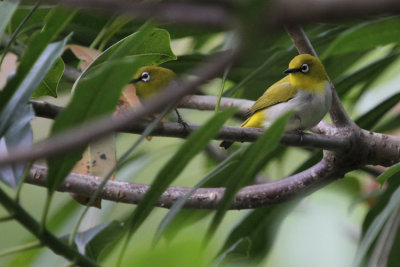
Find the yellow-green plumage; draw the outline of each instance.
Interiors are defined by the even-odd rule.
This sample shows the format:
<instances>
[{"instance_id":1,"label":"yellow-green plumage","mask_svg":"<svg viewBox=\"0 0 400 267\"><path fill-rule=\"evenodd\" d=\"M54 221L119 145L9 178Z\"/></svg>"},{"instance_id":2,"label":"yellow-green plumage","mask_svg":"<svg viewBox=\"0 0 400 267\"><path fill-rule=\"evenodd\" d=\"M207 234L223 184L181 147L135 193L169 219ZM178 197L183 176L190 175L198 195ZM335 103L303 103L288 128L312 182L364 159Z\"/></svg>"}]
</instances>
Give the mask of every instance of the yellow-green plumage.
<instances>
[{"instance_id":1,"label":"yellow-green plumage","mask_svg":"<svg viewBox=\"0 0 400 267\"><path fill-rule=\"evenodd\" d=\"M137 82L135 82L136 92L139 97L143 99L148 99L153 97L158 94L160 90L164 89L171 81L176 79L176 75L172 70L161 67L155 66L146 66L141 68L140 68L134 77ZM143 73L148 73L150 78L147 82L140 80L140 78Z\"/></svg>"},{"instance_id":2,"label":"yellow-green plumage","mask_svg":"<svg viewBox=\"0 0 400 267\"><path fill-rule=\"evenodd\" d=\"M285 131L302 130L307 129L312 127L320 121L330 108L331 102L331 93L326 72L321 62L316 58L307 54L303 54L295 57L289 64L289 69L285 71L288 75L272 85L266 91L254 104L249 110L249 117L241 126L243 127L268 128L275 120L288 111L293 111L293 112ZM230 146L232 142L223 141L220 145L226 148Z\"/></svg>"}]
</instances>

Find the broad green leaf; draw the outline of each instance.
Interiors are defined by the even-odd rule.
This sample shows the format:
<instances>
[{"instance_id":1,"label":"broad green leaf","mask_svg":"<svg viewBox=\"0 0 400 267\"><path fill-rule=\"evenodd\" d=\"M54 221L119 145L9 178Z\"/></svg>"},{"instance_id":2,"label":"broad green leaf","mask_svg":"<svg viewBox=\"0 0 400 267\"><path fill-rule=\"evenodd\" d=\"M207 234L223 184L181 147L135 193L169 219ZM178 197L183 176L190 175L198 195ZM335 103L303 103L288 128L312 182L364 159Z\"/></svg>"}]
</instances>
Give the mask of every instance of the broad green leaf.
<instances>
[{"instance_id":1,"label":"broad green leaf","mask_svg":"<svg viewBox=\"0 0 400 267\"><path fill-rule=\"evenodd\" d=\"M60 114L55 121L52 128L52 134L58 133L72 127L88 121L98 116L113 112L115 108L124 86L128 84L134 74L140 67L175 58L174 53L169 55L157 53L163 46L165 51L170 51L169 42L169 37L164 39L166 32L151 28L147 25L137 32L131 35L107 50L94 61L79 78L74 85L75 91L71 101L63 113ZM75 152L49 159L48 162L50 179L47 180L47 185L51 192L55 190L62 182L82 155L84 147ZM152 40L161 40L156 37L159 33L163 36L163 43L151 43ZM154 45L157 51L153 54L150 48ZM99 59L104 60L106 57L107 61L98 62ZM88 75L88 69L92 69Z\"/></svg>"},{"instance_id":2,"label":"broad green leaf","mask_svg":"<svg viewBox=\"0 0 400 267\"><path fill-rule=\"evenodd\" d=\"M290 202L288 203L255 209L249 212L239 224L231 231L220 252L217 261L228 264L236 264L240 263L245 264L250 262L255 263L263 259L272 247L279 228L283 220L286 216L298 203Z\"/></svg>"},{"instance_id":3,"label":"broad green leaf","mask_svg":"<svg viewBox=\"0 0 400 267\"><path fill-rule=\"evenodd\" d=\"M225 122L228 119L233 115L236 109L234 108L230 108L220 112L214 116L199 129L191 134L185 142L180 148L158 173L152 185L134 212L129 220L128 225L129 236L131 236L138 228L150 213L158 199L168 186L170 184L175 180L185 167L197 154L201 152L211 139L215 137L219 130Z\"/></svg>"},{"instance_id":4,"label":"broad green leaf","mask_svg":"<svg viewBox=\"0 0 400 267\"><path fill-rule=\"evenodd\" d=\"M8 151L15 149L22 148L30 147L33 142L33 137L32 128L30 122L35 116L33 109L31 105L26 105L23 109L12 118L11 125L7 130L4 135L0 140L0 150L2 154L8 154ZM0 168L0 180L16 190L21 180L25 170L27 166L27 163L20 163L18 164L10 165Z\"/></svg>"},{"instance_id":5,"label":"broad green leaf","mask_svg":"<svg viewBox=\"0 0 400 267\"><path fill-rule=\"evenodd\" d=\"M63 10L55 8L45 17L45 24L42 30L33 35L20 61L16 74L7 84L0 96L0 111L3 111L7 103L8 103L19 86L22 86L22 84L29 72L34 71L34 64L50 42L56 38L58 34L65 26L73 16L73 12ZM47 68L50 68L54 61L48 62ZM37 84L34 89L39 85Z\"/></svg>"},{"instance_id":6,"label":"broad green leaf","mask_svg":"<svg viewBox=\"0 0 400 267\"><path fill-rule=\"evenodd\" d=\"M392 53L387 56L379 59L370 64L367 65L354 72L338 78L334 83L337 91L340 96L344 95L349 92L351 88L360 83L365 83L370 84L386 69L398 58L399 54L397 53Z\"/></svg>"},{"instance_id":7,"label":"broad green leaf","mask_svg":"<svg viewBox=\"0 0 400 267\"><path fill-rule=\"evenodd\" d=\"M5 29L11 18L19 3L19 1L17 0L5 0L0 2L0 39L1 39Z\"/></svg>"},{"instance_id":8,"label":"broad green leaf","mask_svg":"<svg viewBox=\"0 0 400 267\"><path fill-rule=\"evenodd\" d=\"M13 117L28 101L30 96L34 90L40 83L44 78L50 69L52 65L61 55L66 44L68 38L67 36L64 40L48 45L41 55L39 55L38 59L33 65L32 69L28 72L24 79L16 89L14 94L11 97L7 104L3 109L3 111L0 117L0 136L3 135L7 128L9 127ZM3 96L3 92L0 96Z\"/></svg>"},{"instance_id":9,"label":"broad green leaf","mask_svg":"<svg viewBox=\"0 0 400 267\"><path fill-rule=\"evenodd\" d=\"M123 231L123 223L116 221L112 221L107 223L94 227L83 232L79 232L75 237L75 243L80 253L88 256L96 260L104 248L114 241L118 239L122 235Z\"/></svg>"},{"instance_id":10,"label":"broad green leaf","mask_svg":"<svg viewBox=\"0 0 400 267\"><path fill-rule=\"evenodd\" d=\"M362 128L369 130L375 126L383 116L400 101L400 93L397 93L376 106L355 120L356 124Z\"/></svg>"},{"instance_id":11,"label":"broad green leaf","mask_svg":"<svg viewBox=\"0 0 400 267\"><path fill-rule=\"evenodd\" d=\"M337 54L360 50L364 50L378 46L393 43L400 44L400 18L396 17L390 17L392 18L379 19L363 23L351 28L344 32L332 42L330 46L323 55L323 58L329 55Z\"/></svg>"},{"instance_id":12,"label":"broad green leaf","mask_svg":"<svg viewBox=\"0 0 400 267\"><path fill-rule=\"evenodd\" d=\"M365 234L364 234L356 254L353 266L363 266L363 260L367 253L384 226L387 220L393 212L399 206L400 202L400 189L398 186L390 197L389 201L387 203L381 211L373 220L365 230L366 230Z\"/></svg>"},{"instance_id":13,"label":"broad green leaf","mask_svg":"<svg viewBox=\"0 0 400 267\"><path fill-rule=\"evenodd\" d=\"M376 181L380 183L381 185L382 186L388 179L397 174L400 170L400 163L399 163L392 166L388 169L382 174L378 177L377 177Z\"/></svg>"},{"instance_id":14,"label":"broad green leaf","mask_svg":"<svg viewBox=\"0 0 400 267\"><path fill-rule=\"evenodd\" d=\"M162 29L153 28L145 33L141 34L138 32L132 34L118 42L104 51L101 55L97 57L83 73L79 79L75 83L74 88L81 79L87 78L90 74L94 72L103 65L108 63L111 58L110 57L116 58L121 57L130 58L146 56L152 55L154 59L150 64L160 64L166 61L175 60L176 58L171 49L169 44L170 42L170 38L168 32ZM120 46L123 46L128 43L134 44L121 51ZM133 40L141 40L139 41L132 41ZM117 54L122 53L121 56Z\"/></svg>"},{"instance_id":15,"label":"broad green leaf","mask_svg":"<svg viewBox=\"0 0 400 267\"><path fill-rule=\"evenodd\" d=\"M290 114L286 114L280 118L259 137L257 141L250 145L244 152L240 162L235 169L227 184L224 196L219 205L217 211L209 228L208 232L210 237L212 236L221 222L226 212L229 208L236 193L245 185L250 183L257 173L263 168L270 158L274 156L274 152L283 133Z\"/></svg>"},{"instance_id":16,"label":"broad green leaf","mask_svg":"<svg viewBox=\"0 0 400 267\"><path fill-rule=\"evenodd\" d=\"M63 74L65 67L63 60L60 58L56 60L56 61L39 86L34 92L31 97L36 98L44 96L51 96L57 98L57 90L59 82Z\"/></svg>"}]
</instances>

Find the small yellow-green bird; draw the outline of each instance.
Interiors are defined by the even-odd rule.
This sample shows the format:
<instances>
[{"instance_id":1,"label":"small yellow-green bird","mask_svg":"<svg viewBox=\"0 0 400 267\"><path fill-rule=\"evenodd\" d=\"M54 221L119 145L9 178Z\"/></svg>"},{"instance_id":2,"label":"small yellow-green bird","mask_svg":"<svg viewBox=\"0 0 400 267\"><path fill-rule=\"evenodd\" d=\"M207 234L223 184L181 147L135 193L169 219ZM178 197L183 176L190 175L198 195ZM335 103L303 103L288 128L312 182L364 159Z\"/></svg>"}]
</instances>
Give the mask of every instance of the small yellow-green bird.
<instances>
[{"instance_id":1,"label":"small yellow-green bird","mask_svg":"<svg viewBox=\"0 0 400 267\"><path fill-rule=\"evenodd\" d=\"M140 68L134 77L136 77L130 82L135 85L137 94L142 100L147 100L155 96L171 82L177 78L176 74L172 70L165 68L157 66L147 66Z\"/></svg>"},{"instance_id":2,"label":"small yellow-green bird","mask_svg":"<svg viewBox=\"0 0 400 267\"><path fill-rule=\"evenodd\" d=\"M136 93L141 100L147 100L152 98L158 94L163 89L177 78L176 74L172 70L165 68L157 66L147 66L140 68L134 77L130 82L135 85ZM178 118L178 122L187 128L187 123L183 120L176 108L175 110ZM179 86L179 84L176 85Z\"/></svg>"},{"instance_id":3,"label":"small yellow-green bird","mask_svg":"<svg viewBox=\"0 0 400 267\"><path fill-rule=\"evenodd\" d=\"M323 65L320 60L309 54L302 54L293 58L289 64L289 68L283 72L289 74L268 88L264 94L256 101L249 111L249 118L241 125L242 127L267 128L278 118L289 111L293 112L286 126L285 132L294 131L300 131L312 128L322 120L330 108L332 99L332 94L327 74ZM230 141L224 141L219 145L227 149L234 143Z\"/></svg>"}]
</instances>

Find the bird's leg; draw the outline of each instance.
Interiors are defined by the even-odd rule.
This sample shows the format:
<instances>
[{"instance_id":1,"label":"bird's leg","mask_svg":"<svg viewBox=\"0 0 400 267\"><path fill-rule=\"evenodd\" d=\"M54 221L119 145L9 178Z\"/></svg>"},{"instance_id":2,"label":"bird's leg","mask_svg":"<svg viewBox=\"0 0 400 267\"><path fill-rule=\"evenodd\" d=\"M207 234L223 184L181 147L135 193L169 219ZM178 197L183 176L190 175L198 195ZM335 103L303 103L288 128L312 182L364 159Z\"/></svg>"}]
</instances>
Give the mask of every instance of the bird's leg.
<instances>
[{"instance_id":1,"label":"bird's leg","mask_svg":"<svg viewBox=\"0 0 400 267\"><path fill-rule=\"evenodd\" d=\"M180 114L176 108L175 111L178 118L178 123L182 125L186 131L187 130L189 129L189 125L185 122Z\"/></svg>"},{"instance_id":2,"label":"bird's leg","mask_svg":"<svg viewBox=\"0 0 400 267\"><path fill-rule=\"evenodd\" d=\"M305 133L303 133L305 132L299 129L295 131L298 132L296 133L300 136L300 140L301 144L303 141L303 137Z\"/></svg>"}]
</instances>

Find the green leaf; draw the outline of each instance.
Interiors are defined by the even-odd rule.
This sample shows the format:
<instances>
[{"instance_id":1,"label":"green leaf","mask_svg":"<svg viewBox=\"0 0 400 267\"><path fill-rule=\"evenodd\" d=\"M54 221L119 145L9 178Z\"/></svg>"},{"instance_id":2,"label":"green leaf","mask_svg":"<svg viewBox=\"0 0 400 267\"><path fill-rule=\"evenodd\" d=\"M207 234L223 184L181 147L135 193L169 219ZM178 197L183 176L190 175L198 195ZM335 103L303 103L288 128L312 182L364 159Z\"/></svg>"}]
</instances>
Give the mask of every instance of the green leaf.
<instances>
[{"instance_id":1,"label":"green leaf","mask_svg":"<svg viewBox=\"0 0 400 267\"><path fill-rule=\"evenodd\" d=\"M34 92L31 97L36 98L44 96L51 96L56 98L57 96L57 90L59 82L63 74L65 67L63 60L60 58L58 58L39 86Z\"/></svg>"},{"instance_id":2,"label":"green leaf","mask_svg":"<svg viewBox=\"0 0 400 267\"><path fill-rule=\"evenodd\" d=\"M228 266L232 264L246 265L250 262L254 263L262 260L272 247L280 225L286 216L298 203L290 202L284 204L255 209L247 214L244 218L230 233L221 250L218 254L219 256L217 260L219 262L224 262Z\"/></svg>"},{"instance_id":3,"label":"green leaf","mask_svg":"<svg viewBox=\"0 0 400 267\"><path fill-rule=\"evenodd\" d=\"M330 55L344 53L354 51L364 50L378 46L393 43L400 44L400 19L397 17L390 17L392 18L378 19L373 21L369 21L355 26L342 33L339 37L334 40L322 56L326 57Z\"/></svg>"},{"instance_id":4,"label":"green leaf","mask_svg":"<svg viewBox=\"0 0 400 267\"><path fill-rule=\"evenodd\" d=\"M400 172L400 163L399 163L392 166L383 173L377 177L376 181L379 182L382 187L384 183L390 178L395 175L399 172Z\"/></svg>"},{"instance_id":5,"label":"green leaf","mask_svg":"<svg viewBox=\"0 0 400 267\"><path fill-rule=\"evenodd\" d=\"M10 126L5 133L5 134L0 140L0 150L2 154L8 154L8 151L14 149L30 147L33 142L33 137L32 128L30 122L35 116L33 109L31 105L26 105L22 110L13 117ZM22 179L22 177L27 166L27 163L20 163L10 166L10 165L0 168L0 180L15 189L17 188Z\"/></svg>"},{"instance_id":6,"label":"green leaf","mask_svg":"<svg viewBox=\"0 0 400 267\"><path fill-rule=\"evenodd\" d=\"M369 130L375 126L383 116L400 101L400 93L397 93L376 106L355 120L356 124L362 128Z\"/></svg>"},{"instance_id":7,"label":"green leaf","mask_svg":"<svg viewBox=\"0 0 400 267\"><path fill-rule=\"evenodd\" d=\"M166 32L151 28L146 24L142 29L126 38L107 50L94 61L88 68L91 72L85 71L76 82L74 86L75 90L71 101L64 111L58 116L53 125L51 133L53 135L70 128L91 120L99 116L112 112L115 108L123 88L131 79L134 74L140 67L158 62L176 58L173 54L167 55L151 52L151 48L154 44L149 41L160 40L154 37L160 34L165 36ZM52 193L62 182L82 155L84 147L66 155L48 159L49 173L50 179L47 180L47 186ZM162 43L155 43L156 50L165 46L164 50L170 50L169 45L169 38L164 38Z\"/></svg>"},{"instance_id":8,"label":"green leaf","mask_svg":"<svg viewBox=\"0 0 400 267\"><path fill-rule=\"evenodd\" d=\"M351 88L358 84L362 82L368 84L370 84L378 77L396 60L398 59L399 55L398 53L391 53L387 56L379 59L351 73L340 77L334 81L335 86L337 91L340 96L344 95L349 92Z\"/></svg>"},{"instance_id":9,"label":"green leaf","mask_svg":"<svg viewBox=\"0 0 400 267\"><path fill-rule=\"evenodd\" d=\"M201 187L205 186L210 187L221 187L226 180L227 179L219 179L221 178L225 178L229 176L231 172L230 168L239 162L240 158L239 156L243 149L239 149L233 153L226 159L219 164L208 174L199 182L184 196L174 203L174 204L170 209L167 215L163 219L160 224L157 230L155 237L155 242L158 242L162 235L181 211L186 201L195 191ZM191 216L186 213L184 217L186 222ZM200 216L203 217L203 215Z\"/></svg>"},{"instance_id":10,"label":"green leaf","mask_svg":"<svg viewBox=\"0 0 400 267\"><path fill-rule=\"evenodd\" d=\"M400 203L400 188L398 187L391 195L389 200L382 210L374 219L370 224L366 230L365 234L364 234L356 254L353 266L362 266L364 257L365 257L368 251L373 244L378 235L381 231L385 224L385 223L390 216L398 207Z\"/></svg>"},{"instance_id":11,"label":"green leaf","mask_svg":"<svg viewBox=\"0 0 400 267\"><path fill-rule=\"evenodd\" d=\"M176 58L170 47L170 37L168 32L162 29L154 28L144 33L137 32L130 35L110 47L94 60L91 65L87 68L76 82L75 81L74 87L78 84L81 79L86 78L92 73L101 68L104 64L108 64L111 58L118 58L123 57L129 59L137 57L143 57L153 56L153 61L148 64L153 64L157 65L170 60L175 60ZM132 45L121 50L119 46L126 46L127 43L132 43ZM133 40L141 40L139 41L131 41ZM121 52L121 56L117 54Z\"/></svg>"},{"instance_id":12,"label":"green leaf","mask_svg":"<svg viewBox=\"0 0 400 267\"><path fill-rule=\"evenodd\" d=\"M119 239L123 232L123 223L118 221L113 221L91 228L83 232L77 233L75 237L75 243L77 246L79 252L92 258L97 259L103 249L114 241Z\"/></svg>"},{"instance_id":13,"label":"green leaf","mask_svg":"<svg viewBox=\"0 0 400 267\"><path fill-rule=\"evenodd\" d=\"M1 39L5 29L11 18L19 3L19 1L15 0L5 0L0 2L0 39Z\"/></svg>"},{"instance_id":14,"label":"green leaf","mask_svg":"<svg viewBox=\"0 0 400 267\"><path fill-rule=\"evenodd\" d=\"M0 96L0 111L3 111L7 103L8 103L19 86L22 86L22 84L29 72L33 71L34 64L50 42L57 37L58 33L62 30L72 17L73 17L74 13L69 11L65 11L55 8L45 17L45 24L42 30L33 35L20 61L16 74L7 84ZM54 61L48 62L47 68L50 68ZM34 89L39 85L37 84Z\"/></svg>"},{"instance_id":15,"label":"green leaf","mask_svg":"<svg viewBox=\"0 0 400 267\"><path fill-rule=\"evenodd\" d=\"M270 127L263 134L259 139L248 147L244 152L240 162L234 170L227 184L224 196L219 205L218 209L208 230L209 237L212 236L221 222L226 212L229 208L235 195L242 187L251 182L254 177L274 155L274 152L283 133L288 119L290 115L290 112L280 118Z\"/></svg>"},{"instance_id":16,"label":"green leaf","mask_svg":"<svg viewBox=\"0 0 400 267\"><path fill-rule=\"evenodd\" d=\"M130 218L128 224L129 236L131 236L138 228L150 213L158 199L168 186L170 184L175 180L185 167L197 154L201 152L211 139L214 138L226 120L230 118L235 112L236 108L230 108L220 112L214 116L199 129L191 134L186 141L180 148L158 173L152 185Z\"/></svg>"},{"instance_id":17,"label":"green leaf","mask_svg":"<svg viewBox=\"0 0 400 267\"><path fill-rule=\"evenodd\" d=\"M0 136L4 134L4 133L10 125L13 117L28 102L30 96L34 90L40 83L46 75L57 58L60 57L66 44L68 38L67 36L64 40L48 45L41 55L39 55L38 59L34 64L31 69L21 83L16 89L14 93L7 104L3 109L3 111L0 117Z\"/></svg>"},{"instance_id":18,"label":"green leaf","mask_svg":"<svg viewBox=\"0 0 400 267\"><path fill-rule=\"evenodd\" d=\"M382 133L383 132L387 132L393 130L394 130L400 127L400 114L398 114L390 118L384 122L380 124L379 124L372 129L373 131Z\"/></svg>"}]
</instances>

